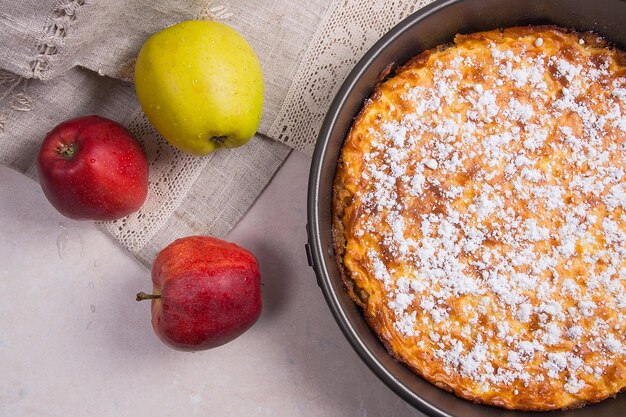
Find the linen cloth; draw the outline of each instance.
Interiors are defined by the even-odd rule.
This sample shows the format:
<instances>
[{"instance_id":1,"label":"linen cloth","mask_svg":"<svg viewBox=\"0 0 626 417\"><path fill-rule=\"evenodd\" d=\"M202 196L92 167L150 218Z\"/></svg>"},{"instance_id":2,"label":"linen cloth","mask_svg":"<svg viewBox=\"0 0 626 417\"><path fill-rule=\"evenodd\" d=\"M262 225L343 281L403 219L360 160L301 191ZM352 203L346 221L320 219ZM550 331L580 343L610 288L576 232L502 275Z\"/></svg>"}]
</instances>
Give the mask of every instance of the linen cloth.
<instances>
[{"instance_id":1,"label":"linen cloth","mask_svg":"<svg viewBox=\"0 0 626 417\"><path fill-rule=\"evenodd\" d=\"M84 114L99 114L122 123L142 142L150 163L150 188L147 201L140 211L123 219L99 224L144 264L149 264L160 250L176 238L194 234L225 235L245 213L293 148L311 154L325 113L346 75L375 41L403 18L431 1L425 0L238 0L219 2L204 0L23 0L19 2L0 0L0 162L36 179L34 163L41 140L50 129L63 120ZM170 147L151 126L137 103L132 84L133 60L143 43L151 34L180 21L194 18L221 20L237 29L254 47L263 67L266 91L263 117L257 135L242 148L218 151L203 158L187 155Z\"/></svg>"}]
</instances>

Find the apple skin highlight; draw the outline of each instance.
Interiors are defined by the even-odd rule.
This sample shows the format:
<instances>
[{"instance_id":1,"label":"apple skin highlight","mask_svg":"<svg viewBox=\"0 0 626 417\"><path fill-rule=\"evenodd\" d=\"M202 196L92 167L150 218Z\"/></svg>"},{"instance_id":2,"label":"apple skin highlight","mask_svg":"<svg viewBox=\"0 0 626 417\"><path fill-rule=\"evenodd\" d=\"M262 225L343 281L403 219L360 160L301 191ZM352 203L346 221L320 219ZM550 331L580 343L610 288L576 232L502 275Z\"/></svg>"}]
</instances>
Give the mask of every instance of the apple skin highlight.
<instances>
[{"instance_id":1,"label":"apple skin highlight","mask_svg":"<svg viewBox=\"0 0 626 417\"><path fill-rule=\"evenodd\" d=\"M153 294L138 293L137 300L152 299L152 325L157 336L167 345L175 349L185 351L194 351L215 348L231 341L245 332L258 320L262 309L260 273L256 259L249 251L232 243L206 236L191 236L176 240L160 252L155 261L152 268Z\"/></svg>"}]
</instances>

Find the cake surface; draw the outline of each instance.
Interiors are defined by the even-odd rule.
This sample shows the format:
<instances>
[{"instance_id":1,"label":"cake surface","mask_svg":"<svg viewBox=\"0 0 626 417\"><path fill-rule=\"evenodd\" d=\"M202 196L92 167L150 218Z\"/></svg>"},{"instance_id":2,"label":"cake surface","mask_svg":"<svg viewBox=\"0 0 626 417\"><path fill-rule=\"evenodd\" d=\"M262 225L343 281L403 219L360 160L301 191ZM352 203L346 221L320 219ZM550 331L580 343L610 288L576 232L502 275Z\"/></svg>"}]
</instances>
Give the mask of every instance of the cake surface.
<instances>
[{"instance_id":1,"label":"cake surface","mask_svg":"<svg viewBox=\"0 0 626 417\"><path fill-rule=\"evenodd\" d=\"M592 33L578 33L554 27L520 27L456 36L454 42L418 55L377 86L355 120L340 154L333 192L333 236L338 267L350 296L361 306L365 319L394 357L431 382L466 399L511 409L544 410L577 407L615 395L626 385L626 55Z\"/></svg>"}]
</instances>

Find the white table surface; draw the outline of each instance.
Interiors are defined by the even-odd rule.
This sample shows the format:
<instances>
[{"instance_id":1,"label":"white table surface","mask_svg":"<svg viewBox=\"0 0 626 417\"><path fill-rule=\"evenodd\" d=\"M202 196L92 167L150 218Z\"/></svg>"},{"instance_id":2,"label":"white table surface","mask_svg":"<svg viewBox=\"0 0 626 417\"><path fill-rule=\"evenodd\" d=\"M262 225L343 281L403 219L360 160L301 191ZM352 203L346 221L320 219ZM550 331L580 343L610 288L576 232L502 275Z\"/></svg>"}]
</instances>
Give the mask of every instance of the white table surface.
<instances>
[{"instance_id":1,"label":"white table surface","mask_svg":"<svg viewBox=\"0 0 626 417\"><path fill-rule=\"evenodd\" d=\"M152 289L149 271L90 222L75 222L62 217L49 204L36 183L7 168L0 167L0 417L151 416L310 416L315 417L422 416L381 383L358 358L333 320L305 257L306 187L310 159L294 151L252 208L226 238L252 251L260 261L264 308L260 319L247 333L218 349L187 354L169 349L158 340L150 325L150 302L135 302L135 293Z\"/></svg>"}]
</instances>

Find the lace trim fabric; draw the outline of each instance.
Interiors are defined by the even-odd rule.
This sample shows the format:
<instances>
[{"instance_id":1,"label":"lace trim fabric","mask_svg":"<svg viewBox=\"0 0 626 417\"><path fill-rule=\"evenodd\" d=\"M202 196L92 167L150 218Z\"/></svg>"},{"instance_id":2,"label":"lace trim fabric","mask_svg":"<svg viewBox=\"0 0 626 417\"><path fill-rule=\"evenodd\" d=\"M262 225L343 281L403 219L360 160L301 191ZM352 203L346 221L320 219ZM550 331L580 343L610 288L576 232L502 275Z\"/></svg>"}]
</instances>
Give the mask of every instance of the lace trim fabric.
<instances>
[{"instance_id":1,"label":"lace trim fabric","mask_svg":"<svg viewBox=\"0 0 626 417\"><path fill-rule=\"evenodd\" d=\"M432 2L434 0L399 0L384 2L369 2L365 6L362 0L334 0L323 19L301 63L284 102L276 118L269 131L269 136L291 147L312 155L319 130L332 100L350 71L371 46L385 33L407 16Z\"/></svg>"},{"instance_id":2,"label":"lace trim fabric","mask_svg":"<svg viewBox=\"0 0 626 417\"><path fill-rule=\"evenodd\" d=\"M33 107L34 99L27 93L28 79L19 76L11 72L4 70L0 70L0 137L4 134L7 123L10 121L12 112L29 112Z\"/></svg>"},{"instance_id":3,"label":"lace trim fabric","mask_svg":"<svg viewBox=\"0 0 626 417\"><path fill-rule=\"evenodd\" d=\"M233 13L229 11L230 9L229 5L225 4L219 4L212 0L208 0L203 8L198 15L198 19L207 20L216 20L225 21L233 17Z\"/></svg>"},{"instance_id":4,"label":"lace trim fabric","mask_svg":"<svg viewBox=\"0 0 626 417\"><path fill-rule=\"evenodd\" d=\"M77 19L79 8L86 4L89 0L65 0L56 5L49 17L43 29L43 33L35 48L36 54L31 62L32 78L43 79L45 71L50 68L54 59L63 43L63 39L69 32L71 26ZM34 105L34 98L27 93L29 79L6 70L0 69L0 136L4 133L6 125L11 118L11 112L28 112L32 110Z\"/></svg>"},{"instance_id":5,"label":"lace trim fabric","mask_svg":"<svg viewBox=\"0 0 626 417\"><path fill-rule=\"evenodd\" d=\"M116 221L98 223L100 227L110 234L133 254L140 261L148 266L160 250L175 239L183 236L208 234L217 237L224 237L245 213L287 156L290 149L279 143L257 135L246 145L240 148L217 151L201 158L181 152L167 144L145 117L142 111L138 109L129 118L128 129L141 143L148 157L150 167L149 176L149 190L147 200L139 211Z\"/></svg>"},{"instance_id":6,"label":"lace trim fabric","mask_svg":"<svg viewBox=\"0 0 626 417\"><path fill-rule=\"evenodd\" d=\"M46 71L50 68L63 43L63 39L67 36L73 23L77 20L78 12L81 7L88 2L85 0L66 0L59 3L54 9L47 22L42 35L36 47L36 55L31 63L32 73L32 77L38 79L43 79Z\"/></svg>"}]
</instances>

